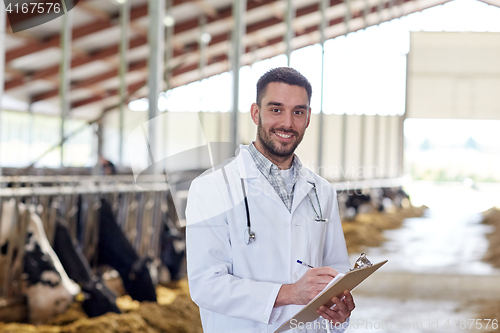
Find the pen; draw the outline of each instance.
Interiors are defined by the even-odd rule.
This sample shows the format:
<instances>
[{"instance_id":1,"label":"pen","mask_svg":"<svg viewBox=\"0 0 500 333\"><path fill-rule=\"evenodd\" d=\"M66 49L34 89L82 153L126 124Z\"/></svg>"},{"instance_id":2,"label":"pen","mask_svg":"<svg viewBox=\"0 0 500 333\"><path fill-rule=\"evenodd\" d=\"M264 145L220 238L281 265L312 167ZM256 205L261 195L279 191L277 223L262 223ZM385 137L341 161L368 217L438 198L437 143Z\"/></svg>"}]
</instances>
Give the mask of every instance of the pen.
<instances>
[{"instance_id":1,"label":"pen","mask_svg":"<svg viewBox=\"0 0 500 333\"><path fill-rule=\"evenodd\" d=\"M306 263L299 260L297 260L297 263L310 268L314 268L314 267Z\"/></svg>"}]
</instances>

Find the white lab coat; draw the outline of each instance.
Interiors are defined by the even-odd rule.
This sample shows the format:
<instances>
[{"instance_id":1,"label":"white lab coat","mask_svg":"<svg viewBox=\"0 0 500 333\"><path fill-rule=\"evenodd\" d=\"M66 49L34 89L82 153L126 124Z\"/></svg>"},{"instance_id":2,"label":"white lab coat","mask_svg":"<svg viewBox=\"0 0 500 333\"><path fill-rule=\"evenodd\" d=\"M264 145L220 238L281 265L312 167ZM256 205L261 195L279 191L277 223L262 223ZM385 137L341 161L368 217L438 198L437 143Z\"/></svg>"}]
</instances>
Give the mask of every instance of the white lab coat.
<instances>
[{"instance_id":1,"label":"white lab coat","mask_svg":"<svg viewBox=\"0 0 500 333\"><path fill-rule=\"evenodd\" d=\"M187 222L187 249L188 275L191 297L199 307L204 333L247 332L272 332L302 308L299 304L273 308L278 293L282 284L291 284L299 280L308 268L296 263L299 259L316 267L329 266L340 272L347 272L350 266L338 211L336 192L332 185L303 166L295 186L291 213L286 207L272 186L257 168L246 146L240 146L240 151L234 159L215 171L205 173L192 182L189 192L186 212ZM256 241L247 245L245 241L247 222L242 187L240 178L244 180L248 199L252 231L256 233ZM312 186L309 182L315 183L323 215L329 222L317 222L307 194L311 197L314 206L318 212L316 197ZM329 332L326 330L304 330L295 329L288 332Z\"/></svg>"}]
</instances>

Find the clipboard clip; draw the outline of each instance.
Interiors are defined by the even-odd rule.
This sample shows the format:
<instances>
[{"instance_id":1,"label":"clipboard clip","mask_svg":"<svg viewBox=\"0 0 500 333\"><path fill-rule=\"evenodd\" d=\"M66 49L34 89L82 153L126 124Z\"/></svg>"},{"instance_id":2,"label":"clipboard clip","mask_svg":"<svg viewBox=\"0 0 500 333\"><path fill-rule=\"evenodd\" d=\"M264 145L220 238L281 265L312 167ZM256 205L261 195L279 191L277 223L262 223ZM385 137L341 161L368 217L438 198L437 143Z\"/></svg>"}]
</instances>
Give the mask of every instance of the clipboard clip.
<instances>
[{"instance_id":1,"label":"clipboard clip","mask_svg":"<svg viewBox=\"0 0 500 333\"><path fill-rule=\"evenodd\" d=\"M352 271L363 268L372 266L373 265L368 259L365 252L362 252L360 256L356 261L354 266L355 267L349 270Z\"/></svg>"}]
</instances>

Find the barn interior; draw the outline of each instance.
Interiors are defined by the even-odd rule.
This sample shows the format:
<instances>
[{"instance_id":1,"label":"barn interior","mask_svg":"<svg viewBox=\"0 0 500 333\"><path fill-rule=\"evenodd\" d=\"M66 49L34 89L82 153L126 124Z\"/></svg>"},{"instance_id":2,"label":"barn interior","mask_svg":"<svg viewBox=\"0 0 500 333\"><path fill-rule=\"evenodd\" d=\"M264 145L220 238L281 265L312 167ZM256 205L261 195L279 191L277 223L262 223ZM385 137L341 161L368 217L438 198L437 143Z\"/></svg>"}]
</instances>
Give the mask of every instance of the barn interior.
<instances>
[{"instance_id":1,"label":"barn interior","mask_svg":"<svg viewBox=\"0 0 500 333\"><path fill-rule=\"evenodd\" d=\"M199 309L189 296L185 254L186 202L191 180L234 155L239 145L254 142L257 129L249 114L259 76L280 65L293 67L309 79L313 87L311 124L296 152L304 166L325 178L337 191L343 230L352 265L363 250L373 263L388 259L388 264L353 291L356 304L349 329L364 332L461 332L465 330L500 333L500 144L498 138L500 118L500 0L60 0L50 4L6 0L0 6L0 266L0 332L202 332Z\"/></svg>"}]
</instances>

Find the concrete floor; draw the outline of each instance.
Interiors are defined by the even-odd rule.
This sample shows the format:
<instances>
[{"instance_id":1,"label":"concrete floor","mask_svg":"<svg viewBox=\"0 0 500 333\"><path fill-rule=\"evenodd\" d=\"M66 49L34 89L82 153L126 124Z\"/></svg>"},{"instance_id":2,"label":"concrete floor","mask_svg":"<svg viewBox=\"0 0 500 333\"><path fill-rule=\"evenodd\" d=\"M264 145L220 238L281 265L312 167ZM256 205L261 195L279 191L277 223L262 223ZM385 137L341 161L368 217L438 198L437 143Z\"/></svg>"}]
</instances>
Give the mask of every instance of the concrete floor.
<instances>
[{"instance_id":1,"label":"concrete floor","mask_svg":"<svg viewBox=\"0 0 500 333\"><path fill-rule=\"evenodd\" d=\"M458 325L462 321L468 318L474 318L474 313L473 309L462 309L459 301L430 300L397 298L369 297L361 296L355 294L356 309L351 318L349 331L362 333L367 332L389 333L390 332L410 332L414 333L427 332L463 332Z\"/></svg>"},{"instance_id":2,"label":"concrete floor","mask_svg":"<svg viewBox=\"0 0 500 333\"><path fill-rule=\"evenodd\" d=\"M481 300L491 299L500 300L500 271L481 261L488 245L485 235L492 227L480 224L482 216L476 212L471 212L469 207L462 209L457 205L454 210L448 209L427 211L425 217L406 219L400 229L384 231L387 240L381 248L368 248L366 252L369 259L374 263L387 259L388 263L353 291L356 307L351 318L350 332L451 332L478 331L473 328L469 329L471 323L470 319L479 319L476 314ZM459 328L460 320L467 324L467 329ZM350 259L353 264L358 255L352 255ZM485 329L486 321L480 321Z\"/></svg>"},{"instance_id":3,"label":"concrete floor","mask_svg":"<svg viewBox=\"0 0 500 333\"><path fill-rule=\"evenodd\" d=\"M494 268L490 265L481 261L489 245L484 235L492 230L492 226L480 224L482 218L480 214L464 214L460 212L438 212L427 210L424 217L406 219L400 229L386 230L383 235L388 239L381 248L370 248L366 251L369 259L373 262L378 262L386 259L390 260L384 267L384 271L398 271L428 274L465 274L482 275L499 274L500 270ZM355 261L355 256L351 256L351 261Z\"/></svg>"}]
</instances>

